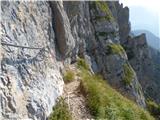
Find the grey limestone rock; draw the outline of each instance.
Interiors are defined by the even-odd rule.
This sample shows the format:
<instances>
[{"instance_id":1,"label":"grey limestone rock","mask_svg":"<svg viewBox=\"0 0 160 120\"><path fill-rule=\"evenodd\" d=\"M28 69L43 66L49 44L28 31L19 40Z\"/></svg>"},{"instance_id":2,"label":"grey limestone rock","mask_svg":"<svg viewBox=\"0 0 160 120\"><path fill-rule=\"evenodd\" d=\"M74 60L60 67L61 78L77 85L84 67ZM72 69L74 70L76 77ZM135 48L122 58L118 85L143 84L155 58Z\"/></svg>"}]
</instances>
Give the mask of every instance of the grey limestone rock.
<instances>
[{"instance_id":1,"label":"grey limestone rock","mask_svg":"<svg viewBox=\"0 0 160 120\"><path fill-rule=\"evenodd\" d=\"M62 55L66 57L71 54L72 50L75 46L75 42L72 35L71 31L70 24L68 17L65 11L64 10L63 6L63 2L59 1L51 1L50 4L51 7L53 12L54 28L56 36L56 40L57 42L58 48L62 54Z\"/></svg>"},{"instance_id":2,"label":"grey limestone rock","mask_svg":"<svg viewBox=\"0 0 160 120\"><path fill-rule=\"evenodd\" d=\"M52 28L51 14L51 9L47 2L15 2L1 1L1 15L2 21L0 25L1 30L1 57L0 88L0 119L25 119L30 118L36 120L42 120L46 119L51 112L57 98L57 97L61 95L63 90L63 81L59 68L61 63L56 60L55 44L55 40L54 31L50 28Z\"/></svg>"},{"instance_id":3,"label":"grey limestone rock","mask_svg":"<svg viewBox=\"0 0 160 120\"><path fill-rule=\"evenodd\" d=\"M133 67L137 74L137 78L138 78L142 86L145 93L145 96L153 99L158 102L160 101L158 96L160 95L159 81L159 77L158 72L156 76L155 72L156 74L154 64L155 63L157 62L154 62L152 56L151 57L151 52L147 44L146 37L146 35L145 34L141 34L141 35L133 37L129 37L124 45L129 58L129 61Z\"/></svg>"}]
</instances>

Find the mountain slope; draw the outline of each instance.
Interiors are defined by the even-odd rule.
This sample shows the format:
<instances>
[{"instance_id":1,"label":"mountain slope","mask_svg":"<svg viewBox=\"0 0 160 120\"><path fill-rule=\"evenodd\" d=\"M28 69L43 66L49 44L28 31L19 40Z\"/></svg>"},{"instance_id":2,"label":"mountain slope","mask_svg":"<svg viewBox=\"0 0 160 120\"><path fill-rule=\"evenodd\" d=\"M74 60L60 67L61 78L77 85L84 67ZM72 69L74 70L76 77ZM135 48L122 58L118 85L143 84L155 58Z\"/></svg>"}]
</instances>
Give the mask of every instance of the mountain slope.
<instances>
[{"instance_id":1,"label":"mountain slope","mask_svg":"<svg viewBox=\"0 0 160 120\"><path fill-rule=\"evenodd\" d=\"M134 102L127 99L118 92L109 86L107 82L102 79L102 77L98 75L93 75L87 70L83 68L81 68L81 74L80 72L81 80L81 89L86 98L87 104L92 115L97 119L106 119L110 120L115 119L130 120L154 120L154 118L150 116L150 114L137 106Z\"/></svg>"},{"instance_id":2,"label":"mountain slope","mask_svg":"<svg viewBox=\"0 0 160 120\"><path fill-rule=\"evenodd\" d=\"M148 45L160 51L160 38L156 36L151 32L147 30L135 30L131 32L135 35L141 35L139 34L145 33L146 35Z\"/></svg>"}]
</instances>

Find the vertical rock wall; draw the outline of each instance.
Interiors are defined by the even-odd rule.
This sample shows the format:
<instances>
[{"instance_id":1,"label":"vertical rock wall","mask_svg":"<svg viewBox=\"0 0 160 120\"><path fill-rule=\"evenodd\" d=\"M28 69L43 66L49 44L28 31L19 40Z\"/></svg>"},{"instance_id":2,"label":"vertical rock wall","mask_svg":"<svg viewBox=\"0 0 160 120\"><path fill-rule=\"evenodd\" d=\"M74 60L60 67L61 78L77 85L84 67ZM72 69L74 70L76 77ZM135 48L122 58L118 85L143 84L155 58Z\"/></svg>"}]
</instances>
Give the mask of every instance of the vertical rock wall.
<instances>
[{"instance_id":1,"label":"vertical rock wall","mask_svg":"<svg viewBox=\"0 0 160 120\"><path fill-rule=\"evenodd\" d=\"M62 64L56 60L55 43L55 37L52 24L51 8L47 2L11 2L3 1L1 4L1 39L1 68L0 78L1 76L0 85L0 119L7 119L5 118L14 119L23 119L27 118L38 119L44 120L50 113L55 102L56 98L62 94L63 86L63 82L61 74L59 71L59 67Z\"/></svg>"}]
</instances>

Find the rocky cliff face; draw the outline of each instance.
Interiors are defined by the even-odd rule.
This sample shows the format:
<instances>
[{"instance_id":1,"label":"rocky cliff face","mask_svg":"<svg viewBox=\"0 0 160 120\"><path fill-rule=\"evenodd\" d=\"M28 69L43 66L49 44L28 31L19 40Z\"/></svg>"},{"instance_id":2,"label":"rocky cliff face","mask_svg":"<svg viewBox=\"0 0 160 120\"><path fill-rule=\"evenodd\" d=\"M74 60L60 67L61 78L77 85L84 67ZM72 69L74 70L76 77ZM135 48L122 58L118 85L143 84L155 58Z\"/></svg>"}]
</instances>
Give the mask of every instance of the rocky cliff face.
<instances>
[{"instance_id":1,"label":"rocky cliff face","mask_svg":"<svg viewBox=\"0 0 160 120\"><path fill-rule=\"evenodd\" d=\"M80 3L72 2L71 4L68 2L64 3L64 5L71 22L71 27L74 38L77 39L78 42L82 41L81 44L78 43L77 45L81 45L78 50L80 55L86 59L90 65L90 67L93 72L102 74L108 81L113 87L118 88L121 93L134 100L139 104L143 106L145 106L145 104L142 90L137 78L136 74L130 65L128 61L128 59L126 53L120 44L119 26L114 17L113 17L108 5L104 2L89 2L87 5L86 2L78 2ZM74 6L76 10L75 10L71 7ZM128 75L128 71L129 73L131 75Z\"/></svg>"},{"instance_id":2,"label":"rocky cliff face","mask_svg":"<svg viewBox=\"0 0 160 120\"><path fill-rule=\"evenodd\" d=\"M160 87L159 80L160 77L158 67L159 62L155 60L160 56L155 50L150 49L147 43L146 35L144 34L142 34L138 36L130 35L130 28L131 30L129 19L129 9L126 7L123 8L123 7L122 3L121 5L117 2L109 2L109 3L110 10L111 10L113 15L116 19L119 26L120 43L124 48L127 54L129 61L129 62L137 74L138 79L140 82L143 88L144 93L146 98L152 99L158 102L159 104L159 94L160 90L159 85Z\"/></svg>"},{"instance_id":3,"label":"rocky cliff face","mask_svg":"<svg viewBox=\"0 0 160 120\"><path fill-rule=\"evenodd\" d=\"M62 55L63 56L65 57L71 53L73 48L75 47L75 41L74 41L71 33L70 24L69 20L66 13L65 12L63 8L63 3L61 2L50 2L50 5L52 9L52 15L54 24L53 26L55 31L57 42L57 47Z\"/></svg>"},{"instance_id":4,"label":"rocky cliff face","mask_svg":"<svg viewBox=\"0 0 160 120\"><path fill-rule=\"evenodd\" d=\"M129 16L129 10L125 6L125 8L117 2L1 2L1 13L2 17L1 22L1 65L0 96L1 102L0 109L1 111L0 118L5 119L5 118L16 119L25 118L40 119L45 120L50 113L57 97L61 95L63 91L63 81L61 72L65 65L76 61L78 56L84 58L88 64L92 73L98 73L103 75L103 76L110 84L124 95L133 100L143 107L145 107L145 99L143 95L143 91L139 79L145 72L142 73L136 70L137 66L136 62L138 57L141 63L145 58L144 57L148 55L144 35L135 38L131 41L127 38L130 31ZM131 57L126 48L122 49L125 45L134 51L130 51L137 55L132 61L130 58ZM147 58L148 61L144 62L143 66L149 63L150 58ZM142 50L140 47L144 46ZM144 68L143 68L145 70L149 70Z\"/></svg>"},{"instance_id":5,"label":"rocky cliff face","mask_svg":"<svg viewBox=\"0 0 160 120\"><path fill-rule=\"evenodd\" d=\"M63 80L59 69L62 63L61 63L56 60L55 41L55 35L52 28L52 12L50 7L47 2L1 2L1 13L2 17L1 22L1 68L0 93L0 102L1 100L0 109L1 110L0 117L2 119L7 119L5 118L14 119L28 118L37 119L45 119L50 113L57 97L62 94L63 86Z\"/></svg>"},{"instance_id":6,"label":"rocky cliff face","mask_svg":"<svg viewBox=\"0 0 160 120\"><path fill-rule=\"evenodd\" d=\"M110 8L113 14L118 22L119 28L120 38L120 42L121 44L124 48L127 54L129 61L129 62L137 74L138 79L140 82L143 88L145 95L146 98L152 99L158 102L159 104L159 94L160 90L159 85L160 87L159 80L160 76L158 70L157 72L157 67L154 66L156 65L157 66L158 62L154 60L155 56L159 57L159 55L158 54L154 54L153 50L150 49L147 43L147 39L145 34L142 34L138 36L130 35L130 30L129 13L129 9L126 7L123 8L123 5L121 5L116 2L115 1L115 6L117 7L113 7L114 4L111 2L110 4ZM113 9L118 8L117 11Z\"/></svg>"},{"instance_id":7,"label":"rocky cliff face","mask_svg":"<svg viewBox=\"0 0 160 120\"><path fill-rule=\"evenodd\" d=\"M159 56L158 54L154 54L152 50L148 47L146 38L145 34L141 34L141 35L134 37L128 37L128 38L125 44L124 43L124 48L125 48L129 58L129 62L130 62L137 74L138 78L140 82L143 87L145 95L148 98L153 99L158 102L159 102L159 90L160 92L159 83L159 78L160 78L158 70L158 62L157 60L156 62L154 58ZM156 65L157 67L155 67Z\"/></svg>"}]
</instances>

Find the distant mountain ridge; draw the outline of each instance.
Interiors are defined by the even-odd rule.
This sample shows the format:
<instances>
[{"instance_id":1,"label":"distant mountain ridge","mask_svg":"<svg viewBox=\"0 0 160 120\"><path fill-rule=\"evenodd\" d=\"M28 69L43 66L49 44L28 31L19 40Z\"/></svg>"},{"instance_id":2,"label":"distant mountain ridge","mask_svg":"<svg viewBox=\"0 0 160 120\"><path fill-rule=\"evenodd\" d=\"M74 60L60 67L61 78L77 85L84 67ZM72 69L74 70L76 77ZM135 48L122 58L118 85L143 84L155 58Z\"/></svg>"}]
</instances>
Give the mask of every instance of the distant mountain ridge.
<instances>
[{"instance_id":1,"label":"distant mountain ridge","mask_svg":"<svg viewBox=\"0 0 160 120\"><path fill-rule=\"evenodd\" d=\"M147 34L146 35L148 45L160 51L160 38L155 35L151 32L147 30L142 30L144 29L140 30L135 30L131 32L135 35L139 35L143 33Z\"/></svg>"}]
</instances>

